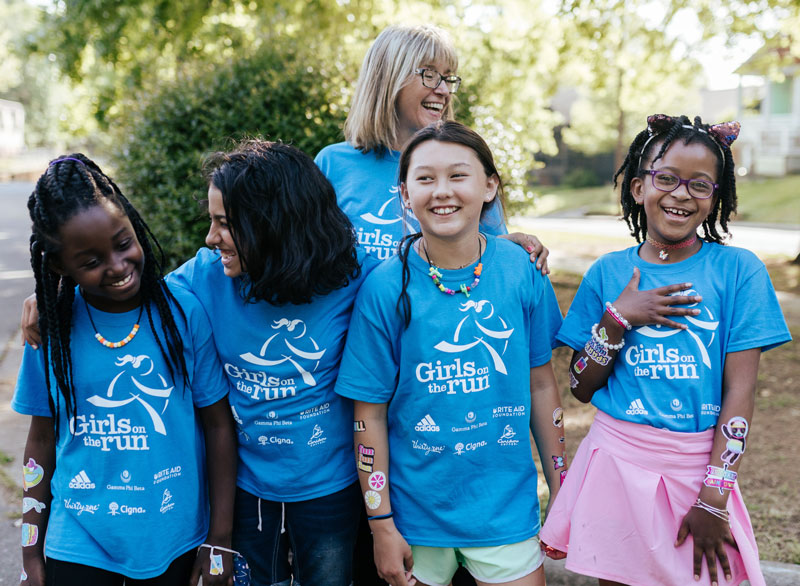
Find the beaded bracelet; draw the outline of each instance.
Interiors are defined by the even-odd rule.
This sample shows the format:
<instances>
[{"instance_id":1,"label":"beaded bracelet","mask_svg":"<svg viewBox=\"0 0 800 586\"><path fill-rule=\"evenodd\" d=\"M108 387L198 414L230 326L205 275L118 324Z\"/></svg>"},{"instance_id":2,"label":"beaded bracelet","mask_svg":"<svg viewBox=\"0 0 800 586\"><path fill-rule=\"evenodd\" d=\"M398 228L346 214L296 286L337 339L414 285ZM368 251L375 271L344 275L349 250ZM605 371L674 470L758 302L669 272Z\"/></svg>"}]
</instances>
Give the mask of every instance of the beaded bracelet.
<instances>
[{"instance_id":1,"label":"beaded bracelet","mask_svg":"<svg viewBox=\"0 0 800 586\"><path fill-rule=\"evenodd\" d=\"M627 330L631 330L632 326L610 302L605 302L606 310L612 317L618 323Z\"/></svg>"},{"instance_id":2,"label":"beaded bracelet","mask_svg":"<svg viewBox=\"0 0 800 586\"><path fill-rule=\"evenodd\" d=\"M598 344L602 345L605 349L610 350L620 350L625 344L624 338L617 344L609 344L606 340L608 339L607 336L604 338L599 335L597 329L599 324L595 323L591 329L592 337Z\"/></svg>"},{"instance_id":3,"label":"beaded bracelet","mask_svg":"<svg viewBox=\"0 0 800 586\"><path fill-rule=\"evenodd\" d=\"M389 512L389 513L381 515L369 516L367 518L368 521L385 519L392 518L393 516L393 512Z\"/></svg>"},{"instance_id":4,"label":"beaded bracelet","mask_svg":"<svg viewBox=\"0 0 800 586\"><path fill-rule=\"evenodd\" d=\"M696 502L691 506L694 508L699 508L728 523L730 523L728 510L724 509L720 509L712 506L706 503L699 498L697 498Z\"/></svg>"}]
</instances>

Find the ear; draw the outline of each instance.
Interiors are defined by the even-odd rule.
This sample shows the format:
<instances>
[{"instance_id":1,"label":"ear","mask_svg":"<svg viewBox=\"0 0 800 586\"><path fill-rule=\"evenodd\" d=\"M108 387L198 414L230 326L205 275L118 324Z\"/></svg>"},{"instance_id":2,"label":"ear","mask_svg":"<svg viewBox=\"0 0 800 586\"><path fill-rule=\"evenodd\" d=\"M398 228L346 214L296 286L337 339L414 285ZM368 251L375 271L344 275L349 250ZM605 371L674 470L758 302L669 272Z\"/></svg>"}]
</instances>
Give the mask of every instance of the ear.
<instances>
[{"instance_id":1,"label":"ear","mask_svg":"<svg viewBox=\"0 0 800 586\"><path fill-rule=\"evenodd\" d=\"M495 174L487 178L486 193L484 198L486 202L490 202L496 197L498 188L500 183L499 177Z\"/></svg>"},{"instance_id":2,"label":"ear","mask_svg":"<svg viewBox=\"0 0 800 586\"><path fill-rule=\"evenodd\" d=\"M644 180L640 177L634 177L631 181L630 186L630 190L632 195L634 199L637 204L643 204L644 194Z\"/></svg>"},{"instance_id":3,"label":"ear","mask_svg":"<svg viewBox=\"0 0 800 586\"><path fill-rule=\"evenodd\" d=\"M401 182L400 187L401 197L403 205L406 209L411 209L410 199L408 193L407 187L405 182Z\"/></svg>"}]
</instances>

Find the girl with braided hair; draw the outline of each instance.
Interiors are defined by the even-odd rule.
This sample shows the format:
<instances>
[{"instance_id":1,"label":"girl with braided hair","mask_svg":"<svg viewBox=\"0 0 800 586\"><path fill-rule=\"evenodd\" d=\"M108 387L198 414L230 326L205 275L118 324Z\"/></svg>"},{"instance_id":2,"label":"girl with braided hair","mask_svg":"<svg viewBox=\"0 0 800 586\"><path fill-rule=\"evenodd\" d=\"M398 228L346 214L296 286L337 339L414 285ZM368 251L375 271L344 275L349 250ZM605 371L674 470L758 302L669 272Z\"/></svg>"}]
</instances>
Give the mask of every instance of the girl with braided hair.
<instances>
[{"instance_id":1,"label":"girl with braided hair","mask_svg":"<svg viewBox=\"0 0 800 586\"><path fill-rule=\"evenodd\" d=\"M16 411L33 416L25 450L22 540L23 564L22 583L36 585L166 585L197 582L202 574L204 584L229 584L232 574L230 548L235 469L235 434L227 403L228 384L219 365L207 317L195 299L179 288L169 289L162 278L162 252L144 221L116 185L93 161L79 153L53 160L27 201L32 222L31 263L35 278L42 351L25 350L12 405ZM205 542L211 552L196 554L196 548Z\"/></svg>"},{"instance_id":2,"label":"girl with braided hair","mask_svg":"<svg viewBox=\"0 0 800 586\"><path fill-rule=\"evenodd\" d=\"M569 375L573 394L583 402L592 402L598 409L593 425L576 453L569 473L541 532L546 552L552 557L566 557L566 569L599 578L601 584L662 585L764 583L752 526L736 480L752 416L760 352L791 340L764 263L747 250L722 245L736 204L734 166L730 146L739 133L738 121L710 126L695 118L650 115L647 128L637 135L614 181L622 175L621 196L623 215L639 245L601 257L586 273L557 337L574 350Z\"/></svg>"}]
</instances>

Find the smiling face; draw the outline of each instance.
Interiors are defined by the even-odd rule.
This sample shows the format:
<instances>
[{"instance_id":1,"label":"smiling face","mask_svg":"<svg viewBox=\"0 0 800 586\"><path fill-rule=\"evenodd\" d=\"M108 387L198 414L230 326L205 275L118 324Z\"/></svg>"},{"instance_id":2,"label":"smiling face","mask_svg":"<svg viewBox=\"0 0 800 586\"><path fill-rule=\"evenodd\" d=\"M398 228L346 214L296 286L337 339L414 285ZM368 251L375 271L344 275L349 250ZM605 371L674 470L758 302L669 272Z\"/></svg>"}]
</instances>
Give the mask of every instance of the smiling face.
<instances>
[{"instance_id":1,"label":"smiling face","mask_svg":"<svg viewBox=\"0 0 800 586\"><path fill-rule=\"evenodd\" d=\"M426 239L452 240L477 237L481 213L485 203L490 202L496 197L499 181L496 174L488 178L475 152L470 148L459 144L429 140L418 145L411 154L406 180L401 185L401 192L405 206L411 208L419 223Z\"/></svg>"},{"instance_id":2,"label":"smiling face","mask_svg":"<svg viewBox=\"0 0 800 586\"><path fill-rule=\"evenodd\" d=\"M631 182L631 192L636 203L643 205L647 220L647 232L649 237L664 244L672 244L682 242L693 236L714 207L717 196L715 195L707 199L696 199L690 195L684 183L672 192L660 191L654 187L649 174L642 177L635 177ZM683 179L700 179L717 183L717 173L718 159L716 154L703 144L696 142L685 144L679 139L672 143L663 156L652 164L648 161L644 162L643 169L654 169L669 172ZM660 149L660 144L655 144L651 151L653 157ZM669 256L683 256L677 251L672 251ZM696 249L692 246L686 253L693 253Z\"/></svg>"},{"instance_id":3,"label":"smiling face","mask_svg":"<svg viewBox=\"0 0 800 586\"><path fill-rule=\"evenodd\" d=\"M58 231L61 249L53 263L53 267L59 274L71 277L81 288L86 301L99 310L116 313L132 310L139 306L142 269L144 262L144 254L130 221L123 211L113 204L107 201L79 212L63 224Z\"/></svg>"},{"instance_id":4,"label":"smiling face","mask_svg":"<svg viewBox=\"0 0 800 586\"><path fill-rule=\"evenodd\" d=\"M421 74L413 73L407 83L399 93L396 100L396 111L398 119L398 148L402 146L416 131L441 119L452 96L443 80L437 88L433 89L423 86ZM443 61L438 60L433 63L418 66L434 70L445 76L455 73L448 69Z\"/></svg>"},{"instance_id":5,"label":"smiling face","mask_svg":"<svg viewBox=\"0 0 800 586\"><path fill-rule=\"evenodd\" d=\"M221 256L221 261L225 275L231 278L235 278L243 273L241 258L238 253L228 223L223 201L223 195L219 189L211 183L208 190L208 211L210 219L209 231L205 240L208 247L218 250Z\"/></svg>"}]
</instances>

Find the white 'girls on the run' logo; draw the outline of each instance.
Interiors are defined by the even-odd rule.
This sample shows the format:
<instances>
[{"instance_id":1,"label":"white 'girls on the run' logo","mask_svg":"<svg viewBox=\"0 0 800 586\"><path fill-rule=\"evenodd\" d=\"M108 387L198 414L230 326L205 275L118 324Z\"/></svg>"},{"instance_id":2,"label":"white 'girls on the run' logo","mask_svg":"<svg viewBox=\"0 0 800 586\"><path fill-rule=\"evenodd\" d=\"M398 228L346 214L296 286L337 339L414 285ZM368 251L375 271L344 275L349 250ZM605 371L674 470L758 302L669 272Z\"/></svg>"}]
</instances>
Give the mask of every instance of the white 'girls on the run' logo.
<instances>
[{"instance_id":1,"label":"white 'girls on the run' logo","mask_svg":"<svg viewBox=\"0 0 800 586\"><path fill-rule=\"evenodd\" d=\"M299 319L290 320L285 318L273 322L271 328L278 331L267 339L259 350L259 354L255 355L249 352L239 355L244 361L255 365L265 367L276 366L288 361L297 371L306 385L314 387L317 383L312 374L318 367L326 349L321 350L314 338L306 335L307 329L304 322Z\"/></svg>"},{"instance_id":2,"label":"white 'girls on the run' logo","mask_svg":"<svg viewBox=\"0 0 800 586\"><path fill-rule=\"evenodd\" d=\"M698 379L700 375L697 371L697 360L694 354L681 355L679 347L671 347L661 342L652 347L641 344L632 344L625 350L624 357L628 365L634 367L634 375L638 377L648 377L653 380L664 379ZM705 316L682 316L690 323L686 330L663 327L659 325L638 327L634 331L648 338L666 341L673 336L685 334L693 341L702 362L709 370L712 366L708 350L714 340L719 323L709 308L705 306L700 310L705 312ZM677 292L671 295L684 295L691 296L699 294L696 290L690 289ZM710 336L701 332L697 334L696 329L711 332ZM698 303L684 306L690 308L697 307ZM708 336L707 343L700 338Z\"/></svg>"}]
</instances>

